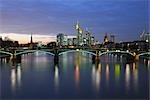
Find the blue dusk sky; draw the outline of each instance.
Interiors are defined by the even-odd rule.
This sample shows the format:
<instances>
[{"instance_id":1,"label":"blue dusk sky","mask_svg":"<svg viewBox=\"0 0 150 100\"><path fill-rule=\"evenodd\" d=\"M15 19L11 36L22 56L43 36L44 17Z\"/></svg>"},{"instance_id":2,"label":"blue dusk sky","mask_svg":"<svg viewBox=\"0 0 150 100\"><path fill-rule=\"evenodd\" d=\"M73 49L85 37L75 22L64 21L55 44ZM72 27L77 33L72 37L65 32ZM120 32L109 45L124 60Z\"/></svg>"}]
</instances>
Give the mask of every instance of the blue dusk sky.
<instances>
[{"instance_id":1,"label":"blue dusk sky","mask_svg":"<svg viewBox=\"0 0 150 100\"><path fill-rule=\"evenodd\" d=\"M53 38L52 37L57 35L59 33L64 33L71 36L76 35L77 35L75 28L76 21L78 20L80 25L83 29L84 33L86 27L88 28L92 35L96 37L101 43L106 32L109 34L113 34L116 36L116 40L119 41L131 41L139 39L140 32L141 33L144 29L147 33L149 30L149 4L149 0L0 0L0 36L4 36L6 35L12 38L11 34L23 35L27 35L31 33L41 36L39 35L49 36L51 40Z\"/></svg>"}]
</instances>

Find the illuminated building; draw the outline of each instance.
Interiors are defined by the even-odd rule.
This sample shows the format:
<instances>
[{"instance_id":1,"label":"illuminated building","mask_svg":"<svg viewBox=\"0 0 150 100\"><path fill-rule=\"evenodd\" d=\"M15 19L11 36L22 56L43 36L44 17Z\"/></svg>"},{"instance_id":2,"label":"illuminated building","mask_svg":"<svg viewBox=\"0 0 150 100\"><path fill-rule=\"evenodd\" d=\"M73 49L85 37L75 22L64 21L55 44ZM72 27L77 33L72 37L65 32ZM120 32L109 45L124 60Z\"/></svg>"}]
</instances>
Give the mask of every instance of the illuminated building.
<instances>
[{"instance_id":1,"label":"illuminated building","mask_svg":"<svg viewBox=\"0 0 150 100\"><path fill-rule=\"evenodd\" d=\"M58 46L64 46L68 45L67 39L68 41L67 35L65 35L61 33L57 35L57 40Z\"/></svg>"},{"instance_id":2,"label":"illuminated building","mask_svg":"<svg viewBox=\"0 0 150 100\"><path fill-rule=\"evenodd\" d=\"M78 33L77 36L78 46L81 46L83 44L82 41L82 28L80 27L78 21L76 24L76 29Z\"/></svg>"},{"instance_id":3,"label":"illuminated building","mask_svg":"<svg viewBox=\"0 0 150 100\"><path fill-rule=\"evenodd\" d=\"M92 35L90 41L91 41L91 45L95 45L95 39Z\"/></svg>"},{"instance_id":4,"label":"illuminated building","mask_svg":"<svg viewBox=\"0 0 150 100\"><path fill-rule=\"evenodd\" d=\"M68 44L69 46L73 45L73 38L68 38Z\"/></svg>"},{"instance_id":5,"label":"illuminated building","mask_svg":"<svg viewBox=\"0 0 150 100\"><path fill-rule=\"evenodd\" d=\"M77 38L73 38L73 45L75 46L79 45L78 44Z\"/></svg>"},{"instance_id":6,"label":"illuminated building","mask_svg":"<svg viewBox=\"0 0 150 100\"><path fill-rule=\"evenodd\" d=\"M90 38L90 34L87 28L86 29L86 44L90 46L91 44Z\"/></svg>"},{"instance_id":7,"label":"illuminated building","mask_svg":"<svg viewBox=\"0 0 150 100\"><path fill-rule=\"evenodd\" d=\"M109 41L107 34L107 32L104 37L104 43L110 42Z\"/></svg>"},{"instance_id":8,"label":"illuminated building","mask_svg":"<svg viewBox=\"0 0 150 100\"><path fill-rule=\"evenodd\" d=\"M86 45L86 38L84 36L83 41L83 45Z\"/></svg>"},{"instance_id":9,"label":"illuminated building","mask_svg":"<svg viewBox=\"0 0 150 100\"><path fill-rule=\"evenodd\" d=\"M67 40L68 41L67 35L64 35L63 46L69 45L68 44Z\"/></svg>"},{"instance_id":10,"label":"illuminated building","mask_svg":"<svg viewBox=\"0 0 150 100\"><path fill-rule=\"evenodd\" d=\"M38 41L37 44L38 42L37 47L42 47L43 43L42 45L42 41Z\"/></svg>"},{"instance_id":11,"label":"illuminated building","mask_svg":"<svg viewBox=\"0 0 150 100\"><path fill-rule=\"evenodd\" d=\"M116 43L115 42L115 36L114 35L110 35L110 42Z\"/></svg>"}]
</instances>

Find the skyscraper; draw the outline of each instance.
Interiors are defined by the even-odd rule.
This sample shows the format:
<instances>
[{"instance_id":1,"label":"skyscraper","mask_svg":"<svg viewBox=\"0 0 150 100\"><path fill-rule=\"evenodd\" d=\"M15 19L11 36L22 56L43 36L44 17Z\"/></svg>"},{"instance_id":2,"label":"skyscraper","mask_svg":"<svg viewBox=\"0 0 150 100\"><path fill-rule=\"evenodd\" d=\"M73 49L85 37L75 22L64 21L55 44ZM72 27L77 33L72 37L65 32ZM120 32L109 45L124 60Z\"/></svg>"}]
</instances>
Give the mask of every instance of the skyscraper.
<instances>
[{"instance_id":1,"label":"skyscraper","mask_svg":"<svg viewBox=\"0 0 150 100\"><path fill-rule=\"evenodd\" d=\"M91 44L91 42L90 39L91 41L90 37L90 33L86 27L86 44L90 46Z\"/></svg>"},{"instance_id":2,"label":"skyscraper","mask_svg":"<svg viewBox=\"0 0 150 100\"><path fill-rule=\"evenodd\" d=\"M68 46L72 46L73 44L73 38L68 38L68 42L67 40L68 44Z\"/></svg>"},{"instance_id":3,"label":"skyscraper","mask_svg":"<svg viewBox=\"0 0 150 100\"><path fill-rule=\"evenodd\" d=\"M82 29L79 25L78 20L76 24L76 29L78 33L77 36L78 46L81 46L83 41L82 40Z\"/></svg>"},{"instance_id":4,"label":"skyscraper","mask_svg":"<svg viewBox=\"0 0 150 100\"><path fill-rule=\"evenodd\" d=\"M95 45L95 39L92 35L90 41L91 41L91 45Z\"/></svg>"},{"instance_id":5,"label":"skyscraper","mask_svg":"<svg viewBox=\"0 0 150 100\"><path fill-rule=\"evenodd\" d=\"M106 33L104 37L104 43L110 42L109 41L107 33Z\"/></svg>"},{"instance_id":6,"label":"skyscraper","mask_svg":"<svg viewBox=\"0 0 150 100\"><path fill-rule=\"evenodd\" d=\"M58 46L64 46L68 45L68 41L67 43L68 40L67 35L61 33L57 35L57 40Z\"/></svg>"},{"instance_id":7,"label":"skyscraper","mask_svg":"<svg viewBox=\"0 0 150 100\"><path fill-rule=\"evenodd\" d=\"M78 44L77 38L73 38L73 45L75 46L79 45Z\"/></svg>"},{"instance_id":8,"label":"skyscraper","mask_svg":"<svg viewBox=\"0 0 150 100\"><path fill-rule=\"evenodd\" d=\"M110 35L110 42L116 43L115 42L115 35Z\"/></svg>"}]
</instances>

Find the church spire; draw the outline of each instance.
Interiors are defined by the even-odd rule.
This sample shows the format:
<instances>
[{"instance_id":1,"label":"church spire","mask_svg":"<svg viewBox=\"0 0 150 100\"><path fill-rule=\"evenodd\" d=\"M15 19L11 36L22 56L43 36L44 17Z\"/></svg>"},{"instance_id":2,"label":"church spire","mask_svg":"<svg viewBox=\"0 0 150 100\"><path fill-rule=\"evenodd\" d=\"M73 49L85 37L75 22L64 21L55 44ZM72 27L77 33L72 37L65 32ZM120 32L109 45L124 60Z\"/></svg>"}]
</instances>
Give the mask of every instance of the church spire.
<instances>
[{"instance_id":1,"label":"church spire","mask_svg":"<svg viewBox=\"0 0 150 100\"><path fill-rule=\"evenodd\" d=\"M32 34L31 35L30 43L32 44L33 43Z\"/></svg>"}]
</instances>

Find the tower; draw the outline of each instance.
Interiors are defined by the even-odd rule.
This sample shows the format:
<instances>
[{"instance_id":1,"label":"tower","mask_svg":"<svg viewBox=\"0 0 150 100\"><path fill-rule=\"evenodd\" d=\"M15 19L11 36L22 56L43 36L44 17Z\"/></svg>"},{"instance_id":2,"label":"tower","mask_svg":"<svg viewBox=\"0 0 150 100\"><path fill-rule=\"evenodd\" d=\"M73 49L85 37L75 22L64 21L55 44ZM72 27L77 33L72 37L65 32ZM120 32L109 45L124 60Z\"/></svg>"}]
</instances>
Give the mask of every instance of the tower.
<instances>
[{"instance_id":1,"label":"tower","mask_svg":"<svg viewBox=\"0 0 150 100\"><path fill-rule=\"evenodd\" d=\"M90 37L90 31L89 33L88 28L86 28L86 44L90 46L91 44L91 40L90 42L91 38L90 40L91 35Z\"/></svg>"},{"instance_id":2,"label":"tower","mask_svg":"<svg viewBox=\"0 0 150 100\"><path fill-rule=\"evenodd\" d=\"M32 35L31 33L30 43L32 44L33 42Z\"/></svg>"},{"instance_id":3,"label":"tower","mask_svg":"<svg viewBox=\"0 0 150 100\"><path fill-rule=\"evenodd\" d=\"M115 43L115 35L110 35L110 39L111 37L110 41L114 43Z\"/></svg>"},{"instance_id":4,"label":"tower","mask_svg":"<svg viewBox=\"0 0 150 100\"><path fill-rule=\"evenodd\" d=\"M108 40L107 32L104 37L104 43L110 42Z\"/></svg>"},{"instance_id":5,"label":"tower","mask_svg":"<svg viewBox=\"0 0 150 100\"><path fill-rule=\"evenodd\" d=\"M82 28L79 26L79 22L77 21L76 25L76 29L78 33L77 36L78 46L81 46L83 41L82 40Z\"/></svg>"},{"instance_id":6,"label":"tower","mask_svg":"<svg viewBox=\"0 0 150 100\"><path fill-rule=\"evenodd\" d=\"M29 46L30 49L33 49L34 45L33 46L33 41L32 34L31 34Z\"/></svg>"}]
</instances>

